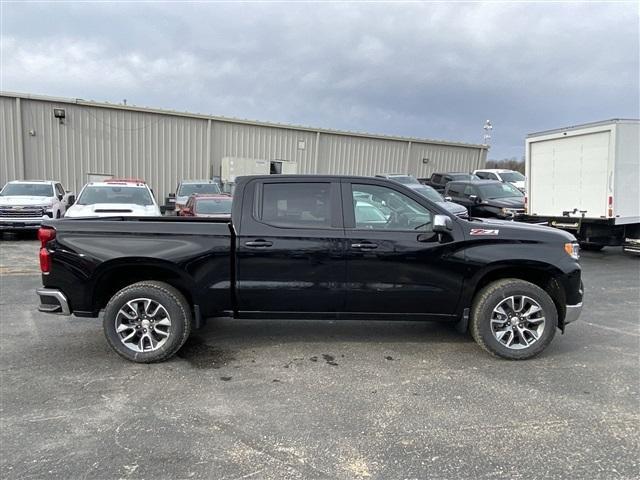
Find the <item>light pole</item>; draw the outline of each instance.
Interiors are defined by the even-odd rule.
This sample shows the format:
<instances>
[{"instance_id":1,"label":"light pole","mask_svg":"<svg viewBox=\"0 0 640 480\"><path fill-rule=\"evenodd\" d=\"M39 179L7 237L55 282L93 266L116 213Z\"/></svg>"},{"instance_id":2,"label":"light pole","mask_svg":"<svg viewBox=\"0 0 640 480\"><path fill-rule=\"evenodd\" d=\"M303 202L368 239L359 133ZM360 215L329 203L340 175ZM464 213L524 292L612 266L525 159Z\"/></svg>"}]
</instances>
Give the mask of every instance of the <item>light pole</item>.
<instances>
[{"instance_id":1,"label":"light pole","mask_svg":"<svg viewBox=\"0 0 640 480\"><path fill-rule=\"evenodd\" d=\"M493 127L490 120L488 119L487 119L483 127L485 131L484 136L483 134L484 145L489 145L492 137L491 136L491 132L493 128Z\"/></svg>"}]
</instances>

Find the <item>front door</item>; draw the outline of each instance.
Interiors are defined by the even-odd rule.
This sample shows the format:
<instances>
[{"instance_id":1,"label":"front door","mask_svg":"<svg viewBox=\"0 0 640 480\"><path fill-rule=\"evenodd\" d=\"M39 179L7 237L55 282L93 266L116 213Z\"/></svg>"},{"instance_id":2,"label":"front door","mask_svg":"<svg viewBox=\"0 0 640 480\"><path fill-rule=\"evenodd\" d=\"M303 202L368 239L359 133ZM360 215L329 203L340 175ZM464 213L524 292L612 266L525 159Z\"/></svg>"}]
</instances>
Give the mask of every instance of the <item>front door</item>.
<instances>
[{"instance_id":1,"label":"front door","mask_svg":"<svg viewBox=\"0 0 640 480\"><path fill-rule=\"evenodd\" d=\"M462 234L454 230L451 237L444 241L431 231L434 212L427 207L419 195L408 194L387 185L376 184L371 181L360 183L345 181L342 186L347 256L347 285L346 312L358 313L449 315L456 312L465 268L464 257L455 251L455 238Z\"/></svg>"},{"instance_id":2,"label":"front door","mask_svg":"<svg viewBox=\"0 0 640 480\"><path fill-rule=\"evenodd\" d=\"M344 282L346 273L339 183L319 178L311 182L276 177L272 179L257 179L246 186L243 202L248 202L250 207L243 206L243 215L237 240L236 270L238 303L243 312L286 312L294 315L298 312L338 312L344 309Z\"/></svg>"}]
</instances>

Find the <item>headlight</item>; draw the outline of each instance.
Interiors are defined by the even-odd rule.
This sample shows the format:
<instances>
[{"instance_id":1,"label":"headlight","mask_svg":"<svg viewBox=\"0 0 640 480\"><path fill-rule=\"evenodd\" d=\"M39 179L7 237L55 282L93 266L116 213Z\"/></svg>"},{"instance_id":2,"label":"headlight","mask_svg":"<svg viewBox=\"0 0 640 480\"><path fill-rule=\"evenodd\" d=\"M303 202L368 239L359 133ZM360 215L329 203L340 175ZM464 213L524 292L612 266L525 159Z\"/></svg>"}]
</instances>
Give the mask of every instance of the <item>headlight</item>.
<instances>
[{"instance_id":1,"label":"headlight","mask_svg":"<svg viewBox=\"0 0 640 480\"><path fill-rule=\"evenodd\" d=\"M504 216L513 216L516 212L516 210L509 208L501 208L501 214Z\"/></svg>"},{"instance_id":2,"label":"headlight","mask_svg":"<svg viewBox=\"0 0 640 480\"><path fill-rule=\"evenodd\" d=\"M564 245L564 251L574 259L577 260L579 259L579 244L577 243L572 242L570 243L565 243Z\"/></svg>"}]
</instances>

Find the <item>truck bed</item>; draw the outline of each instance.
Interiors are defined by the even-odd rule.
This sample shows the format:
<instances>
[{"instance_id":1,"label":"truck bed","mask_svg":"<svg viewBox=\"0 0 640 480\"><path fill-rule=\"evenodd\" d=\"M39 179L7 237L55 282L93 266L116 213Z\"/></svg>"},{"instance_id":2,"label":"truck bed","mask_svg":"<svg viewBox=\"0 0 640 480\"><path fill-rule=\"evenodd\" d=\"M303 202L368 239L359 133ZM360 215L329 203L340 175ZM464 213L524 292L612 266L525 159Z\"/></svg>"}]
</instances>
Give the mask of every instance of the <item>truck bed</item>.
<instances>
[{"instance_id":1,"label":"truck bed","mask_svg":"<svg viewBox=\"0 0 640 480\"><path fill-rule=\"evenodd\" d=\"M44 287L61 288L69 293L71 307L78 316L93 316L97 314L96 308L102 308L108 295L114 290L131 281L131 275L148 278L153 271L163 269L170 271L173 279L184 285L186 291L192 291L194 298L204 296L215 299L215 303L224 310L231 306L231 291L230 286L233 239L231 223L227 220L191 217L115 217L106 219L66 219L45 221L43 225L56 229L56 248L52 255L52 264L57 273L55 277L43 276ZM70 285L77 285L80 280L87 286L81 293ZM202 286L214 284L214 288L206 289ZM135 266L133 275L130 269Z\"/></svg>"}]
</instances>

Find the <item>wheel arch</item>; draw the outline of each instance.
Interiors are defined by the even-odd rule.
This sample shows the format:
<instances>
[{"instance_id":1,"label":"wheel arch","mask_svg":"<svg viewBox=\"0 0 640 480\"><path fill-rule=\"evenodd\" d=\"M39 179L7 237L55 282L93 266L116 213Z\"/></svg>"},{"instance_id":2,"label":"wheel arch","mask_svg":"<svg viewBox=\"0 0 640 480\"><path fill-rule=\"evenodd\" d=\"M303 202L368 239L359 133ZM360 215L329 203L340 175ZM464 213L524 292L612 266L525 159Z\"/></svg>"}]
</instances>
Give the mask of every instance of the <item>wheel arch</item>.
<instances>
[{"instance_id":1,"label":"wheel arch","mask_svg":"<svg viewBox=\"0 0 640 480\"><path fill-rule=\"evenodd\" d=\"M192 309L199 303L196 293L194 280L187 273L180 269L173 263L159 259L132 257L126 257L103 263L96 271L93 276L92 287L89 294L93 304L93 309L97 312L104 308L113 295L126 286L142 281L161 281L177 289L185 298Z\"/></svg>"},{"instance_id":2,"label":"wheel arch","mask_svg":"<svg viewBox=\"0 0 640 480\"><path fill-rule=\"evenodd\" d=\"M564 331L564 320L566 313L566 292L562 282L563 272L553 265L540 262L529 262L525 264L506 264L498 263L490 265L475 274L469 283L465 300L465 304L468 309L478 292L487 285L495 281L507 278L515 278L533 283L547 292L555 304L558 315L558 327Z\"/></svg>"}]
</instances>

